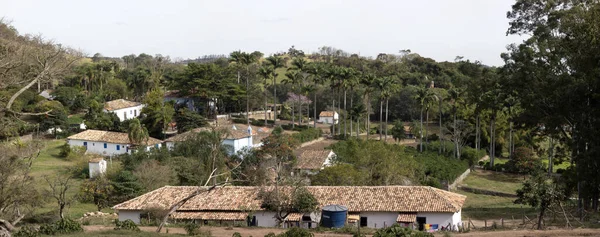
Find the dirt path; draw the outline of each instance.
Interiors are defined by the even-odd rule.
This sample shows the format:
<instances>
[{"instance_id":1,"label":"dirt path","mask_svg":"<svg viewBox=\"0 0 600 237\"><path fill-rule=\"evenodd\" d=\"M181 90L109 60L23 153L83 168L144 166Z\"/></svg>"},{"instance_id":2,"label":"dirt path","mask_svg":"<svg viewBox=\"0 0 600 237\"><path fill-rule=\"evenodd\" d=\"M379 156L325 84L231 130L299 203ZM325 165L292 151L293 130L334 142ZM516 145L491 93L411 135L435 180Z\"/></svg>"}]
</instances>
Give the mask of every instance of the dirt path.
<instances>
[{"instance_id":1,"label":"dirt path","mask_svg":"<svg viewBox=\"0 0 600 237\"><path fill-rule=\"evenodd\" d=\"M252 228L234 227L230 229L223 227L201 227L201 229L207 231L207 230L211 232L212 236L219 237L230 237L236 232L241 233L243 237L250 236L261 237L266 235L271 232L277 234L278 234L286 230L285 229L273 228ZM109 226L105 226L94 225L90 226L84 226L84 230L87 232L102 231L107 230L111 230L115 227ZM313 233L317 237L331 237L352 236L350 235L330 233ZM176 227L172 228L168 228L169 234L186 234L185 230L180 227ZM140 229L145 232L153 232L157 229L153 226L141 226ZM163 228L162 233L166 233L167 228Z\"/></svg>"},{"instance_id":2,"label":"dirt path","mask_svg":"<svg viewBox=\"0 0 600 237\"><path fill-rule=\"evenodd\" d=\"M511 237L515 236L524 237L550 237L557 236L565 237L588 236L600 236L600 229L575 229L571 230L565 229L558 229L554 230L512 230L500 231L478 232L474 232L458 234L454 234L454 236L469 237L480 237L478 236L487 237Z\"/></svg>"}]
</instances>

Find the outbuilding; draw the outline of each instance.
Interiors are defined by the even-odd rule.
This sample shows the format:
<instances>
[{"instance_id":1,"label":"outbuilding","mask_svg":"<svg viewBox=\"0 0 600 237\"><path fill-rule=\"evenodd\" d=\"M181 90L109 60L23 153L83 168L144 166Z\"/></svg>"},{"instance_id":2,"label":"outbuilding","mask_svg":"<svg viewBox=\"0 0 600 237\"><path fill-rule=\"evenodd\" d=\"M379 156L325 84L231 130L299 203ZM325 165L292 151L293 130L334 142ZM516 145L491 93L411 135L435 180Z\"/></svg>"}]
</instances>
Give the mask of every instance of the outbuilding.
<instances>
[{"instance_id":1,"label":"outbuilding","mask_svg":"<svg viewBox=\"0 0 600 237\"><path fill-rule=\"evenodd\" d=\"M122 99L116 99L118 100L109 101L105 103L104 108L104 112L109 113L115 113L121 122L130 119L139 117L141 113L142 107L143 109L143 104L136 102L126 100Z\"/></svg>"},{"instance_id":2,"label":"outbuilding","mask_svg":"<svg viewBox=\"0 0 600 237\"><path fill-rule=\"evenodd\" d=\"M71 147L76 146L82 146L86 148L87 153L98 154L98 155L109 156L124 154L129 153L133 150L137 150L142 149L148 151L153 148L160 148L162 145L162 141L151 137L149 137L147 142L143 145L137 145L131 144L127 133L114 132L108 131L94 130L90 129L68 137L67 142Z\"/></svg>"},{"instance_id":3,"label":"outbuilding","mask_svg":"<svg viewBox=\"0 0 600 237\"><path fill-rule=\"evenodd\" d=\"M380 228L399 223L422 230L428 227L433 231L443 227L456 231L461 225L461 209L464 203L466 196L426 186L307 186L307 190L317 199L320 208L330 205L341 205L348 208L346 224L372 228ZM204 221L235 222L245 221L249 226L274 227L279 226L274 213L261 207L262 202L258 195L263 187L241 186L231 186L212 188L192 186L166 186L112 207L118 211L120 221L130 219L139 224L141 214L157 208L168 209L194 192L203 191L183 204L177 211L169 217L173 220L184 220L204 223ZM284 226L316 227L320 220L321 212L313 213L287 213Z\"/></svg>"},{"instance_id":4,"label":"outbuilding","mask_svg":"<svg viewBox=\"0 0 600 237\"><path fill-rule=\"evenodd\" d=\"M338 124L339 120L339 115L337 112L333 111L323 111L319 114L319 118L318 122L320 123L327 124Z\"/></svg>"}]
</instances>

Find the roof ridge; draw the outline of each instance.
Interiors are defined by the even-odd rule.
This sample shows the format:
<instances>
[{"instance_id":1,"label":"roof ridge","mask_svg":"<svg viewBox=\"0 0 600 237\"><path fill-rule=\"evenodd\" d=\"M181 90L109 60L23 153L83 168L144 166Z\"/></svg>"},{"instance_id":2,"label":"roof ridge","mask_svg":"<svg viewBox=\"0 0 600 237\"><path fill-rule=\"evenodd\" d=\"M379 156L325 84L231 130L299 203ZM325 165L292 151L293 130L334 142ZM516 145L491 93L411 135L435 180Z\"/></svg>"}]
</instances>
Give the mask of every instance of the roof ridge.
<instances>
[{"instance_id":1,"label":"roof ridge","mask_svg":"<svg viewBox=\"0 0 600 237\"><path fill-rule=\"evenodd\" d=\"M444 194L446 193L442 194L441 192L449 192L447 191L429 186L424 186L434 193L435 195L447 202L445 203L449 205L452 207L457 210L460 210L460 207L457 207L455 203L449 197Z\"/></svg>"}]
</instances>

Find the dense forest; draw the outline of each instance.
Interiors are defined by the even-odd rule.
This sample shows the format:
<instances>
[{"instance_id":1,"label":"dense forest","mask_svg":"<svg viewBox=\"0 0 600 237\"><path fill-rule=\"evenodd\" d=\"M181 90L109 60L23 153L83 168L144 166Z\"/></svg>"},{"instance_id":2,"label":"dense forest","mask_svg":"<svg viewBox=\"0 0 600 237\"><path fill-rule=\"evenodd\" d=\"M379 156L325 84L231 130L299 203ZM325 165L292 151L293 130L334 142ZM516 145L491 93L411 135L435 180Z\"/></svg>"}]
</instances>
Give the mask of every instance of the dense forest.
<instances>
[{"instance_id":1,"label":"dense forest","mask_svg":"<svg viewBox=\"0 0 600 237\"><path fill-rule=\"evenodd\" d=\"M80 117L90 129L128 132L137 141L147 136L163 139L170 123L176 120L179 133L206 125L221 115L235 114L235 119L250 124L249 112L267 110L274 104L283 104L283 109L272 118L251 122L273 127L273 119L288 120L309 132L293 137L277 131L264 140L264 149L226 158L220 144L221 131L204 132L170 152L164 150L122 156L123 169L109 176L110 182L121 184L113 187L115 201L122 201L166 184L199 185L211 181L215 184L233 179L240 185L266 185L275 173L284 173L279 166L293 161L292 152L299 142L297 138L309 133L321 111L332 110L340 113L340 123L331 127L332 138L342 141L333 146L339 165L327 168L315 177L312 183L322 185L389 185L415 182L435 186L452 179L466 168L475 166L482 153L490 154L488 168L529 174L529 178L518 193L518 202L540 208L540 223L547 209L577 196L575 207L582 219L586 211L597 211L600 192L599 168L600 140L595 133L599 130L600 44L600 4L595 1L532 1L518 0L507 14L510 24L507 34L528 35L522 43L509 45L502 55L505 65L493 67L458 56L453 62L438 62L407 49L366 57L329 46L320 47L315 54L306 54L292 45L287 51L267 56L258 51L250 52L235 51L225 55L211 55L175 62L167 56L142 54L113 58L97 53L90 57L58 43L36 36L21 34L9 24L0 22L0 137L4 139L60 127L65 134L54 133L55 137L67 136L74 117ZM0 155L2 187L10 188L0 190L0 219L19 221L22 216L18 207L35 203L28 192L19 188L31 181L9 179L14 176L27 175L26 162L15 162L14 156L26 161L40 151L36 144L21 144L19 149L6 147L7 152ZM146 103L141 119L122 122L115 116L102 112L104 102L121 98ZM406 124L418 142L417 149L379 142L391 137L404 140ZM192 98L198 108L193 111L164 101L165 94L175 92L178 97ZM558 176L552 175L552 165L566 162L572 164ZM164 179L150 182L148 170L165 173ZM494 164L497 156L511 159L513 167ZM38 93L51 89L54 100L47 100ZM215 177L213 172L233 169L228 175ZM213 144L205 149L197 149L202 144ZM358 138L365 133L368 142ZM16 207L13 200L23 200ZM278 167L274 172L265 167ZM107 203L96 202L99 208ZM320 133L305 136L319 137Z\"/></svg>"}]
</instances>

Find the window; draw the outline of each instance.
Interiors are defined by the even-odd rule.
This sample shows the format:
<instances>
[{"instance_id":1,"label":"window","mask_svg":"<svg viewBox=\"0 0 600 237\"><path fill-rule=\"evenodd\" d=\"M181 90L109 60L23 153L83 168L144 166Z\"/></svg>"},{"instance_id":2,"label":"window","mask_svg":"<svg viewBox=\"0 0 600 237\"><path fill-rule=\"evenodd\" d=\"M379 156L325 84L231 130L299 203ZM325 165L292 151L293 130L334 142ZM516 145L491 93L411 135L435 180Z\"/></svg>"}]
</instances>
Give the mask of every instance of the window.
<instances>
[{"instance_id":1,"label":"window","mask_svg":"<svg viewBox=\"0 0 600 237\"><path fill-rule=\"evenodd\" d=\"M137 110L134 110L134 117L137 117Z\"/></svg>"},{"instance_id":2,"label":"window","mask_svg":"<svg viewBox=\"0 0 600 237\"><path fill-rule=\"evenodd\" d=\"M123 113L124 119L127 119L127 114L125 110Z\"/></svg>"},{"instance_id":3,"label":"window","mask_svg":"<svg viewBox=\"0 0 600 237\"><path fill-rule=\"evenodd\" d=\"M130 110L130 114L134 113L132 112L134 111Z\"/></svg>"},{"instance_id":4,"label":"window","mask_svg":"<svg viewBox=\"0 0 600 237\"><path fill-rule=\"evenodd\" d=\"M119 151L120 149L120 145L116 145L116 150Z\"/></svg>"},{"instance_id":5,"label":"window","mask_svg":"<svg viewBox=\"0 0 600 237\"><path fill-rule=\"evenodd\" d=\"M88 144L87 143L87 142L83 142L83 146L86 146L86 148Z\"/></svg>"},{"instance_id":6,"label":"window","mask_svg":"<svg viewBox=\"0 0 600 237\"><path fill-rule=\"evenodd\" d=\"M362 227L366 227L368 223L367 221L367 217L365 217L361 216L360 219L360 226Z\"/></svg>"},{"instance_id":7,"label":"window","mask_svg":"<svg viewBox=\"0 0 600 237\"><path fill-rule=\"evenodd\" d=\"M106 150L107 147L107 143L104 143L104 147Z\"/></svg>"}]
</instances>

